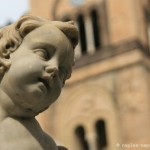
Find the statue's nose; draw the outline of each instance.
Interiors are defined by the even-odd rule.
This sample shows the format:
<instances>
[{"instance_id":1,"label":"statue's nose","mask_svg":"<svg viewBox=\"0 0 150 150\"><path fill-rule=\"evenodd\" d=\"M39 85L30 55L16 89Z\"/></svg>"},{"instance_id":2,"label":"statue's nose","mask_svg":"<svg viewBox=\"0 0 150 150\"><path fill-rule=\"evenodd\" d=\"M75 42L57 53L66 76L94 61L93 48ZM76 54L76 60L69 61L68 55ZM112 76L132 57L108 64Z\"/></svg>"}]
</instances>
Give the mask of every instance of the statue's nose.
<instances>
[{"instance_id":1,"label":"statue's nose","mask_svg":"<svg viewBox=\"0 0 150 150\"><path fill-rule=\"evenodd\" d=\"M52 76L50 77L56 77L58 73L58 68L55 66L47 66L45 69L46 72Z\"/></svg>"}]
</instances>

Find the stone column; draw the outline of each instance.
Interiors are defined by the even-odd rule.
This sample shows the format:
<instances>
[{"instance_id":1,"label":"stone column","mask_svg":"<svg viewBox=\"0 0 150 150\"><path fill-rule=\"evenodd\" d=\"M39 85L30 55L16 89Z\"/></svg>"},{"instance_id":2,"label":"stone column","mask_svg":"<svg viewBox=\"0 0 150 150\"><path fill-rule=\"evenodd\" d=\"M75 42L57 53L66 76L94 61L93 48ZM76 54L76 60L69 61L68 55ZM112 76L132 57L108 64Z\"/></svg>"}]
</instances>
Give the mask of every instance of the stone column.
<instances>
[{"instance_id":1,"label":"stone column","mask_svg":"<svg viewBox=\"0 0 150 150\"><path fill-rule=\"evenodd\" d=\"M85 19L85 28L87 43L87 53L89 54L93 54L95 51L94 42L93 29L91 20L88 15Z\"/></svg>"},{"instance_id":2,"label":"stone column","mask_svg":"<svg viewBox=\"0 0 150 150\"><path fill-rule=\"evenodd\" d=\"M96 143L96 135L93 131L92 133L87 133L86 138L89 148L89 150L97 150Z\"/></svg>"}]
</instances>

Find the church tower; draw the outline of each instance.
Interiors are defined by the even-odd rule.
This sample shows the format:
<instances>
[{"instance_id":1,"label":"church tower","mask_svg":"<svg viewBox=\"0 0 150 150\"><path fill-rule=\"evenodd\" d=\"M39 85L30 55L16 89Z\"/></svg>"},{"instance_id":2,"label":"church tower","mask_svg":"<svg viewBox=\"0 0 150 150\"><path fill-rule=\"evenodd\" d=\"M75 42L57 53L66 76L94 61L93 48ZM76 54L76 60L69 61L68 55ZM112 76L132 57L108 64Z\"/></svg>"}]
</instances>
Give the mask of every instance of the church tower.
<instances>
[{"instance_id":1,"label":"church tower","mask_svg":"<svg viewBox=\"0 0 150 150\"><path fill-rule=\"evenodd\" d=\"M129 148L132 150L141 150L145 148L146 144L150 144L150 60L150 0L42 0L30 0L31 8L30 13L34 15L41 16L51 19L65 21L74 20L79 30L80 41L76 49L76 64L71 79L66 84L59 99L56 103L51 106L48 110L40 115L38 119L39 119L43 128L48 132L57 140L71 150L128 150Z\"/></svg>"}]
</instances>

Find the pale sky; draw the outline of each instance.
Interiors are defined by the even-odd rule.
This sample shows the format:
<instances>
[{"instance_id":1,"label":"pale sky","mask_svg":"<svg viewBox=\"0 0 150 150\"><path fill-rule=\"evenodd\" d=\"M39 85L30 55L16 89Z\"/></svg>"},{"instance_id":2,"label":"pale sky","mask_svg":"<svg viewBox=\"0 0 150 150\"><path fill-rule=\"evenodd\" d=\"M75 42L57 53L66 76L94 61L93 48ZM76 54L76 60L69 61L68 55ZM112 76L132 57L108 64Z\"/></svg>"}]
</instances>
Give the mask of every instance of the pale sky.
<instances>
[{"instance_id":1,"label":"pale sky","mask_svg":"<svg viewBox=\"0 0 150 150\"><path fill-rule=\"evenodd\" d=\"M19 17L27 12L28 12L29 8L29 0L0 0L0 26L4 26L8 21L12 21L12 22L17 20Z\"/></svg>"}]
</instances>

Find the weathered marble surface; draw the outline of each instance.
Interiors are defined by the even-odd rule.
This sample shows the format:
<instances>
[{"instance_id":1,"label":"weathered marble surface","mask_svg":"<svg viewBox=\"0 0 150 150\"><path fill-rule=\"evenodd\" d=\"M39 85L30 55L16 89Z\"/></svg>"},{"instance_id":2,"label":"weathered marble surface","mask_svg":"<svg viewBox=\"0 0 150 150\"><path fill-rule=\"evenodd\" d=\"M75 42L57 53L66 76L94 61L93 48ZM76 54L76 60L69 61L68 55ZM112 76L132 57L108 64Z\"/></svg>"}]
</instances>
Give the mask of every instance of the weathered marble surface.
<instances>
[{"instance_id":1,"label":"weathered marble surface","mask_svg":"<svg viewBox=\"0 0 150 150\"><path fill-rule=\"evenodd\" d=\"M35 118L35 116L49 107L59 96L66 80L70 78L74 61L74 49L78 41L78 34L77 30L72 22L61 22L51 21L37 17L31 16L24 16L15 23L0 30L0 150L65 150L66 148L57 146L53 139L43 131Z\"/></svg>"}]
</instances>

